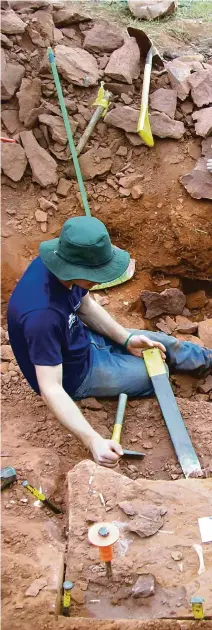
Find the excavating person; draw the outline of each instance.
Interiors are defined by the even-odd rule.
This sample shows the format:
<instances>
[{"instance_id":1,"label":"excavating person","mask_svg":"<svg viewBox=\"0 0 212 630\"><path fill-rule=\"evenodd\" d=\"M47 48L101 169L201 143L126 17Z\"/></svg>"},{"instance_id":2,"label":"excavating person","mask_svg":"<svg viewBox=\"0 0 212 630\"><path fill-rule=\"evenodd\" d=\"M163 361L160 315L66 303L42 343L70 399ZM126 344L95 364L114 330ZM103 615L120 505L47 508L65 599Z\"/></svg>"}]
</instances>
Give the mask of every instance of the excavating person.
<instances>
[{"instance_id":1,"label":"excavating person","mask_svg":"<svg viewBox=\"0 0 212 630\"><path fill-rule=\"evenodd\" d=\"M158 347L163 358L173 370L190 371L201 374L212 367L212 351L189 342L181 342L172 336L161 333L140 330L129 331L116 322L103 308L90 297L89 290L96 284L114 281L127 270L130 258L127 252L112 246L108 232L103 223L96 218L84 217L76 217L65 222L59 238L40 243L40 254L29 266L15 288L9 301L8 314L8 326L10 342L19 367L33 390L42 397L56 418L91 451L96 462L105 466L114 466L122 454L122 447L114 441L102 438L88 423L75 401L89 397L116 397L123 392L132 397L152 396L153 392L151 381L147 373L142 356L143 349Z\"/></svg>"}]
</instances>

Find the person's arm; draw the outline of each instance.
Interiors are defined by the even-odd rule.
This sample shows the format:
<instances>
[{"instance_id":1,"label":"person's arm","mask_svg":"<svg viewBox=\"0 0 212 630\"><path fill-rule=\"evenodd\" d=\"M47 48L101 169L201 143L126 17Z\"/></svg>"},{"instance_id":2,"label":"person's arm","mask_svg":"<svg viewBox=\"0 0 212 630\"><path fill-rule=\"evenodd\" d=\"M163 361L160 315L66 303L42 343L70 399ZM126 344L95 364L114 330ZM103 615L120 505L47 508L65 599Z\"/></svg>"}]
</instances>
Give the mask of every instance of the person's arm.
<instances>
[{"instance_id":1,"label":"person's arm","mask_svg":"<svg viewBox=\"0 0 212 630\"><path fill-rule=\"evenodd\" d=\"M88 293L82 298L81 306L78 312L81 319L86 325L95 331L109 338L119 344L124 346L129 336L129 331L123 327L118 323L108 314L106 310L93 300ZM143 349L150 347L158 347L164 360L166 350L163 344L149 339L143 335L138 335L135 333L130 339L127 348L129 352L135 356L140 357Z\"/></svg>"},{"instance_id":2,"label":"person's arm","mask_svg":"<svg viewBox=\"0 0 212 630\"><path fill-rule=\"evenodd\" d=\"M54 366L47 366L35 365L36 374L41 395L49 408L59 421L72 433L82 441L86 448L92 452L95 462L108 467L113 467L118 461L119 457L123 454L121 446L114 441L102 438L89 424L75 403L65 391L62 385L62 364Z\"/></svg>"}]
</instances>

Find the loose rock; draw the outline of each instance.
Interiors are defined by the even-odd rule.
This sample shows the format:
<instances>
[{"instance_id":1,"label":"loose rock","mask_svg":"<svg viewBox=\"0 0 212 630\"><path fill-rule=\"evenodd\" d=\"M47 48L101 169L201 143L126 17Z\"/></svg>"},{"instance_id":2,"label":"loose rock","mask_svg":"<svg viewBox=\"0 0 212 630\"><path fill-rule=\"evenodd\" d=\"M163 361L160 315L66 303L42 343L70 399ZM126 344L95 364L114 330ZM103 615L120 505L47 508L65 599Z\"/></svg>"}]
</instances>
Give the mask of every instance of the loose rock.
<instances>
[{"instance_id":1,"label":"loose rock","mask_svg":"<svg viewBox=\"0 0 212 630\"><path fill-rule=\"evenodd\" d=\"M178 288L174 288L164 290L161 294L155 292L145 291L141 291L141 301L145 303L146 309L146 317L150 319L159 315L163 313L168 313L177 315L182 313L184 307L186 302L186 297Z\"/></svg>"},{"instance_id":2,"label":"loose rock","mask_svg":"<svg viewBox=\"0 0 212 630\"><path fill-rule=\"evenodd\" d=\"M129 133L133 133L137 134L137 128L139 113L140 111L128 106L118 106L109 112L105 115L105 123L122 129Z\"/></svg>"},{"instance_id":3,"label":"loose rock","mask_svg":"<svg viewBox=\"0 0 212 630\"><path fill-rule=\"evenodd\" d=\"M205 347L212 349L212 319L208 319L199 323L198 328L198 333L200 340L204 343Z\"/></svg>"},{"instance_id":4,"label":"loose rock","mask_svg":"<svg viewBox=\"0 0 212 630\"><path fill-rule=\"evenodd\" d=\"M47 215L48 217L47 213L41 210L36 210L35 213L35 217L37 222L41 223L45 223L47 220Z\"/></svg>"},{"instance_id":5,"label":"loose rock","mask_svg":"<svg viewBox=\"0 0 212 630\"><path fill-rule=\"evenodd\" d=\"M189 94L190 90L190 85L189 80L191 72L195 70L202 70L202 64L198 61L183 61L183 58L178 58L166 63L166 67L171 85L177 92L177 95L183 102Z\"/></svg>"},{"instance_id":6,"label":"loose rock","mask_svg":"<svg viewBox=\"0 0 212 630\"><path fill-rule=\"evenodd\" d=\"M6 63L4 56L4 52L2 49L1 58L1 97L2 101L7 101L11 99L18 89L21 83L21 81L25 74L25 70L23 66L19 64L14 64Z\"/></svg>"},{"instance_id":7,"label":"loose rock","mask_svg":"<svg viewBox=\"0 0 212 630\"><path fill-rule=\"evenodd\" d=\"M130 37L124 44L121 48L113 52L107 65L105 69L105 73L111 78L119 81L123 81L132 85L133 79L137 79L140 73L140 50L134 37Z\"/></svg>"},{"instance_id":8,"label":"loose rock","mask_svg":"<svg viewBox=\"0 0 212 630\"><path fill-rule=\"evenodd\" d=\"M58 180L57 171L57 164L54 159L50 156L48 152L40 146L33 135L32 131L23 131L20 135L24 148L32 170L33 180L40 184L43 188L52 184L57 184Z\"/></svg>"},{"instance_id":9,"label":"loose rock","mask_svg":"<svg viewBox=\"0 0 212 630\"><path fill-rule=\"evenodd\" d=\"M55 49L55 56L58 70L61 74L68 82L85 87L88 87L97 84L99 77L99 72L96 59L87 51L80 48L74 47L73 48L62 45L57 45Z\"/></svg>"},{"instance_id":10,"label":"loose rock","mask_svg":"<svg viewBox=\"0 0 212 630\"><path fill-rule=\"evenodd\" d=\"M99 401L94 398L88 398L86 399L81 401L81 403L80 403L82 408L87 408L91 410L102 410L102 405Z\"/></svg>"},{"instance_id":11,"label":"loose rock","mask_svg":"<svg viewBox=\"0 0 212 630\"><path fill-rule=\"evenodd\" d=\"M151 596L155 594L155 579L154 575L150 574L142 574L138 579L134 585L132 589L132 595L134 598L143 597L147 597Z\"/></svg>"},{"instance_id":12,"label":"loose rock","mask_svg":"<svg viewBox=\"0 0 212 630\"><path fill-rule=\"evenodd\" d=\"M171 14L175 11L177 4L177 0L147 0L132 0L128 0L128 5L131 12L134 16L140 19L148 20L152 20L166 16Z\"/></svg>"},{"instance_id":13,"label":"loose rock","mask_svg":"<svg viewBox=\"0 0 212 630\"><path fill-rule=\"evenodd\" d=\"M110 171L112 164L112 159L108 157L105 158L105 151L103 148L97 149L92 148L88 151L80 156L79 160L82 173L85 180L93 179L95 176L102 175ZM73 177L75 175L73 167L70 167L70 172Z\"/></svg>"},{"instance_id":14,"label":"loose rock","mask_svg":"<svg viewBox=\"0 0 212 630\"><path fill-rule=\"evenodd\" d=\"M0 34L0 43L2 47L8 49L12 48L13 44L10 40L5 34L1 33Z\"/></svg>"},{"instance_id":15,"label":"loose rock","mask_svg":"<svg viewBox=\"0 0 212 630\"><path fill-rule=\"evenodd\" d=\"M3 120L4 125L9 132L10 134L14 134L23 129L23 125L20 121L17 110L3 110L1 114L2 122Z\"/></svg>"},{"instance_id":16,"label":"loose rock","mask_svg":"<svg viewBox=\"0 0 212 630\"><path fill-rule=\"evenodd\" d=\"M72 589L71 593L71 597L73 601L80 605L84 604L85 600L85 594L78 586L74 586Z\"/></svg>"},{"instance_id":17,"label":"loose rock","mask_svg":"<svg viewBox=\"0 0 212 630\"><path fill-rule=\"evenodd\" d=\"M122 46L124 39L121 30L114 25L111 25L104 21L103 23L99 24L94 24L93 28L87 31L84 42L83 47L87 50L93 52L111 52L118 48Z\"/></svg>"},{"instance_id":18,"label":"loose rock","mask_svg":"<svg viewBox=\"0 0 212 630\"><path fill-rule=\"evenodd\" d=\"M131 190L131 195L134 200L136 200L140 198L144 193L143 187L139 184L134 184Z\"/></svg>"},{"instance_id":19,"label":"loose rock","mask_svg":"<svg viewBox=\"0 0 212 630\"><path fill-rule=\"evenodd\" d=\"M212 178L210 173L207 168L207 158L200 158L197 162L194 168L191 172L181 177L180 180L183 185L189 194L194 198L199 199L203 198L212 199Z\"/></svg>"},{"instance_id":20,"label":"loose rock","mask_svg":"<svg viewBox=\"0 0 212 630\"><path fill-rule=\"evenodd\" d=\"M57 189L57 194L63 197L67 197L68 194L72 186L72 182L71 181L64 178L59 179L59 183Z\"/></svg>"},{"instance_id":21,"label":"loose rock","mask_svg":"<svg viewBox=\"0 0 212 630\"><path fill-rule=\"evenodd\" d=\"M52 16L52 12L51 9L47 9L43 10L39 10L34 13L33 18L33 25L36 29L43 39L46 46L53 43L54 39L54 24Z\"/></svg>"},{"instance_id":22,"label":"loose rock","mask_svg":"<svg viewBox=\"0 0 212 630\"><path fill-rule=\"evenodd\" d=\"M203 69L203 68L197 72L193 73L189 78L189 84L191 87L191 95L194 102L198 107L202 107L203 105L207 105L212 104L212 69Z\"/></svg>"},{"instance_id":23,"label":"loose rock","mask_svg":"<svg viewBox=\"0 0 212 630\"><path fill-rule=\"evenodd\" d=\"M170 118L165 113L159 112L152 112L150 115L150 122L152 133L157 136L163 138L168 137L172 138L179 139L184 135L185 129L184 125L181 121L177 121Z\"/></svg>"},{"instance_id":24,"label":"loose rock","mask_svg":"<svg viewBox=\"0 0 212 630\"><path fill-rule=\"evenodd\" d=\"M47 587L47 583L46 579L42 578L38 578L31 584L25 593L26 596L29 597L35 597L38 595L39 591L43 589L46 585Z\"/></svg>"},{"instance_id":25,"label":"loose rock","mask_svg":"<svg viewBox=\"0 0 212 630\"><path fill-rule=\"evenodd\" d=\"M23 78L21 84L20 89L17 95L19 102L19 115L20 121L24 122L29 113L31 109L39 107L40 103L41 95L41 80L37 77L33 79Z\"/></svg>"},{"instance_id":26,"label":"loose rock","mask_svg":"<svg viewBox=\"0 0 212 630\"><path fill-rule=\"evenodd\" d=\"M171 557L176 561L181 561L183 559L183 555L182 552L178 551L174 551L171 553Z\"/></svg>"},{"instance_id":27,"label":"loose rock","mask_svg":"<svg viewBox=\"0 0 212 630\"><path fill-rule=\"evenodd\" d=\"M12 9L10 10L1 12L1 29L2 33L10 35L17 34L23 34L27 26L27 25Z\"/></svg>"},{"instance_id":28,"label":"loose rock","mask_svg":"<svg viewBox=\"0 0 212 630\"><path fill-rule=\"evenodd\" d=\"M2 143L1 152L1 166L4 173L6 175L11 179L16 182L21 180L25 171L27 164L27 160L26 155L24 150L20 144L12 144Z\"/></svg>"},{"instance_id":29,"label":"loose rock","mask_svg":"<svg viewBox=\"0 0 212 630\"><path fill-rule=\"evenodd\" d=\"M54 116L47 114L39 114L39 122L47 126L50 130L52 138L56 142L64 146L67 142L67 136L66 132L62 118L58 116ZM76 129L76 122L73 130L73 134Z\"/></svg>"},{"instance_id":30,"label":"loose rock","mask_svg":"<svg viewBox=\"0 0 212 630\"><path fill-rule=\"evenodd\" d=\"M51 210L57 210L57 206L52 202L48 200L43 197L42 197L38 199L38 200L41 210L45 211L44 212L50 209Z\"/></svg>"},{"instance_id":31,"label":"loose rock","mask_svg":"<svg viewBox=\"0 0 212 630\"><path fill-rule=\"evenodd\" d=\"M9 362L14 360L14 357L12 349L9 345L2 344L1 347L1 359L4 361L9 361Z\"/></svg>"},{"instance_id":32,"label":"loose rock","mask_svg":"<svg viewBox=\"0 0 212 630\"><path fill-rule=\"evenodd\" d=\"M163 112L171 118L174 118L177 104L177 94L176 90L160 88L154 92L150 96L150 104L151 108L158 111Z\"/></svg>"},{"instance_id":33,"label":"loose rock","mask_svg":"<svg viewBox=\"0 0 212 630\"><path fill-rule=\"evenodd\" d=\"M187 306L189 310L196 309L200 309L204 307L207 304L208 300L207 298L204 290L199 290L199 291L192 293L187 294L186 299L186 306Z\"/></svg>"},{"instance_id":34,"label":"loose rock","mask_svg":"<svg viewBox=\"0 0 212 630\"><path fill-rule=\"evenodd\" d=\"M176 319L177 329L179 332L191 334L195 333L198 327L198 324L195 322L190 321L189 319L183 316L179 315L177 315Z\"/></svg>"},{"instance_id":35,"label":"loose rock","mask_svg":"<svg viewBox=\"0 0 212 630\"><path fill-rule=\"evenodd\" d=\"M206 379L204 383L204 384L201 385L199 389L201 390L199 391L206 394L212 390L212 376L209 375Z\"/></svg>"},{"instance_id":36,"label":"loose rock","mask_svg":"<svg viewBox=\"0 0 212 630\"><path fill-rule=\"evenodd\" d=\"M121 177L119 181L119 185L122 187L127 188L131 190L133 186L139 183L140 183L143 178L143 176L142 174L134 173L132 174Z\"/></svg>"},{"instance_id":37,"label":"loose rock","mask_svg":"<svg viewBox=\"0 0 212 630\"><path fill-rule=\"evenodd\" d=\"M61 27L68 26L74 23L78 23L82 21L89 21L92 19L87 15L85 15L77 11L73 8L71 6L68 8L64 8L58 11L59 10L57 10L53 12L53 16L54 22L57 27Z\"/></svg>"},{"instance_id":38,"label":"loose rock","mask_svg":"<svg viewBox=\"0 0 212 630\"><path fill-rule=\"evenodd\" d=\"M204 108L198 111L195 111L192 115L192 120L197 121L195 125L195 130L197 135L203 136L205 138L211 135L212 133L212 107L207 107L209 108Z\"/></svg>"}]
</instances>

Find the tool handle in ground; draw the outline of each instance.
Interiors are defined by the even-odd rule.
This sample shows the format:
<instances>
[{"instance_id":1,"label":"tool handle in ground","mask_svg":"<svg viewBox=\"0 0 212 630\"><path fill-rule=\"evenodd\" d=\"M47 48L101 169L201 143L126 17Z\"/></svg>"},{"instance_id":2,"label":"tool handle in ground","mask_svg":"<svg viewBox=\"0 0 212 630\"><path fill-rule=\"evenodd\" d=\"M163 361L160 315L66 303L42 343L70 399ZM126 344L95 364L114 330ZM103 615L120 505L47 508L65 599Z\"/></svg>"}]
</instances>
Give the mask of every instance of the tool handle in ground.
<instances>
[{"instance_id":1,"label":"tool handle in ground","mask_svg":"<svg viewBox=\"0 0 212 630\"><path fill-rule=\"evenodd\" d=\"M167 375L165 365L161 357L159 349L153 348L143 352L143 356L147 371L152 381L152 384L164 419L168 430L177 456L185 477L187 478L193 474L196 476L202 476L201 467L177 404Z\"/></svg>"},{"instance_id":2,"label":"tool handle in ground","mask_svg":"<svg viewBox=\"0 0 212 630\"><path fill-rule=\"evenodd\" d=\"M51 66L53 76L58 96L60 106L67 135L69 145L75 169L80 191L85 213L88 216L92 216L89 208L87 196L81 172L76 150L71 129L69 120L65 104L62 90L58 73L55 59L54 54L51 48L49 47L47 52L49 61Z\"/></svg>"},{"instance_id":3,"label":"tool handle in ground","mask_svg":"<svg viewBox=\"0 0 212 630\"><path fill-rule=\"evenodd\" d=\"M112 435L112 439L119 443L120 443L121 434L126 406L127 402L127 396L124 392L119 395L118 405L116 415L115 422Z\"/></svg>"},{"instance_id":4,"label":"tool handle in ground","mask_svg":"<svg viewBox=\"0 0 212 630\"><path fill-rule=\"evenodd\" d=\"M42 493L39 490L32 486L25 480L26 481L22 482L23 487L27 488L31 493L47 507L51 508L53 512L58 514L62 513L62 510L51 501Z\"/></svg>"}]
</instances>

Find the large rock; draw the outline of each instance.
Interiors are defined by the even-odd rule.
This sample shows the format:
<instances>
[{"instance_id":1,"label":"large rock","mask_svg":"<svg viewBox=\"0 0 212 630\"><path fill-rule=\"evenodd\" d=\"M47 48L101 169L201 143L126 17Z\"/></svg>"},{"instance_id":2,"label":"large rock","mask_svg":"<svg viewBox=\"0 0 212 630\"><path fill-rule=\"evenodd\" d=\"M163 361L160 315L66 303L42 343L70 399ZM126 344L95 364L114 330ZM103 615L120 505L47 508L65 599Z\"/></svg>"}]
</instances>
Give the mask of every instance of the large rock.
<instances>
[{"instance_id":1,"label":"large rock","mask_svg":"<svg viewBox=\"0 0 212 630\"><path fill-rule=\"evenodd\" d=\"M21 83L22 78L24 77L25 71L24 67L19 64L13 65L15 64L6 63L5 54L2 48L1 51L1 97L2 101L7 101L11 99L18 89Z\"/></svg>"},{"instance_id":2,"label":"large rock","mask_svg":"<svg viewBox=\"0 0 212 630\"><path fill-rule=\"evenodd\" d=\"M93 52L111 52L118 48L122 46L124 39L121 30L117 27L115 25L104 22L105 23L99 23L94 24L93 28L87 31L83 45L86 50Z\"/></svg>"},{"instance_id":3,"label":"large rock","mask_svg":"<svg viewBox=\"0 0 212 630\"><path fill-rule=\"evenodd\" d=\"M137 127L139 114L139 110L137 110L129 106L117 106L109 112L106 115L104 119L105 123L122 129L129 133L137 133Z\"/></svg>"},{"instance_id":4,"label":"large rock","mask_svg":"<svg viewBox=\"0 0 212 630\"><path fill-rule=\"evenodd\" d=\"M212 66L211 69L203 69L196 72L190 75L189 80L189 84L191 88L191 95L194 102L198 107L202 107L203 105L207 105L212 104Z\"/></svg>"},{"instance_id":5,"label":"large rock","mask_svg":"<svg viewBox=\"0 0 212 630\"><path fill-rule=\"evenodd\" d=\"M82 21L89 21L91 18L78 11L70 6L69 8L65 8L61 9L58 11L54 11L53 16L55 25L58 27L64 27L74 23L78 23Z\"/></svg>"},{"instance_id":6,"label":"large rock","mask_svg":"<svg viewBox=\"0 0 212 630\"><path fill-rule=\"evenodd\" d=\"M170 118L174 118L176 109L177 101L177 94L176 90L172 90L160 88L154 92L150 95L150 104L151 108L158 111L163 112L169 116Z\"/></svg>"},{"instance_id":7,"label":"large rock","mask_svg":"<svg viewBox=\"0 0 212 630\"><path fill-rule=\"evenodd\" d=\"M1 33L0 34L0 45L4 48L8 49L12 48L13 44L11 41L5 34Z\"/></svg>"},{"instance_id":8,"label":"large rock","mask_svg":"<svg viewBox=\"0 0 212 630\"><path fill-rule=\"evenodd\" d=\"M180 178L181 182L189 194L194 198L199 199L204 198L208 199L212 199L212 177L206 166L207 162L207 158L201 157L197 162L193 170Z\"/></svg>"},{"instance_id":9,"label":"large rock","mask_svg":"<svg viewBox=\"0 0 212 630\"><path fill-rule=\"evenodd\" d=\"M18 144L12 144L2 143L1 152L1 166L4 173L6 175L11 179L16 182L21 180L25 171L27 165L27 161L25 152L23 148Z\"/></svg>"},{"instance_id":10,"label":"large rock","mask_svg":"<svg viewBox=\"0 0 212 630\"><path fill-rule=\"evenodd\" d=\"M182 138L185 132L185 128L183 122L174 120L162 112L152 112L150 115L150 122L152 133L157 136L161 138L167 138L165 137L171 138L178 139Z\"/></svg>"},{"instance_id":11,"label":"large rock","mask_svg":"<svg viewBox=\"0 0 212 630\"><path fill-rule=\"evenodd\" d=\"M27 25L12 9L10 10L1 12L1 29L2 33L8 34L10 35L17 34L23 34L27 26Z\"/></svg>"},{"instance_id":12,"label":"large rock","mask_svg":"<svg viewBox=\"0 0 212 630\"><path fill-rule=\"evenodd\" d=\"M18 12L22 12L31 10L33 11L37 9L49 6L49 0L30 0L30 3L29 0L15 0L9 3L11 4L12 9Z\"/></svg>"},{"instance_id":13,"label":"large rock","mask_svg":"<svg viewBox=\"0 0 212 630\"><path fill-rule=\"evenodd\" d=\"M136 18L147 20L152 20L172 14L175 10L177 5L177 0L128 0L128 5L131 12Z\"/></svg>"},{"instance_id":14,"label":"large rock","mask_svg":"<svg viewBox=\"0 0 212 630\"><path fill-rule=\"evenodd\" d=\"M44 41L45 45L48 46L48 45L53 43L54 39L54 23L53 21L51 9L43 9L45 10L40 10L36 11L33 15L33 29L35 29L39 34Z\"/></svg>"},{"instance_id":15,"label":"large rock","mask_svg":"<svg viewBox=\"0 0 212 630\"><path fill-rule=\"evenodd\" d=\"M19 115L20 121L24 122L26 118L29 114L32 109L36 108L40 105L41 93L41 80L37 77L33 79L26 78L22 79L21 86L19 91L17 95L19 102Z\"/></svg>"},{"instance_id":16,"label":"large rock","mask_svg":"<svg viewBox=\"0 0 212 630\"><path fill-rule=\"evenodd\" d=\"M192 116L193 120L196 121L195 128L196 134L205 138L211 135L212 133L212 107L207 107L193 113Z\"/></svg>"},{"instance_id":17,"label":"large rock","mask_svg":"<svg viewBox=\"0 0 212 630\"><path fill-rule=\"evenodd\" d=\"M82 49L75 47L69 47L62 45L57 45L55 49L55 56L58 70L67 81L80 86L87 87L97 84L99 77L99 73L96 59L88 52Z\"/></svg>"},{"instance_id":18,"label":"large rock","mask_svg":"<svg viewBox=\"0 0 212 630\"><path fill-rule=\"evenodd\" d=\"M179 289L175 288L165 289L162 293L153 292L145 290L140 293L141 301L145 304L146 310L146 317L151 319L163 313L174 314L172 315L182 314L186 301L186 297Z\"/></svg>"},{"instance_id":19,"label":"large rock","mask_svg":"<svg viewBox=\"0 0 212 630\"><path fill-rule=\"evenodd\" d=\"M132 84L133 80L139 77L140 71L140 51L137 43L135 38L131 37L127 39L123 46L117 50L113 52L107 65L104 72L114 80L122 81L127 83Z\"/></svg>"},{"instance_id":20,"label":"large rock","mask_svg":"<svg viewBox=\"0 0 212 630\"><path fill-rule=\"evenodd\" d=\"M184 61L182 56L182 58L177 58L172 61L166 62L166 69L168 72L168 76L172 87L177 91L177 95L180 100L184 101L189 94L191 87L189 81L191 72L198 70L202 70L202 64L198 61Z\"/></svg>"},{"instance_id":21,"label":"large rock","mask_svg":"<svg viewBox=\"0 0 212 630\"><path fill-rule=\"evenodd\" d=\"M114 630L124 626L125 629L146 627L146 619L150 619L148 627L157 630L158 614L170 621L162 621L160 628L176 630L174 621L180 617L192 619L190 598L195 592L196 596L202 595L205 600L205 613L209 618L212 614L211 583L212 548L211 543L204 545L205 571L198 576L199 559L193 546L194 542L200 542L197 523L199 518L210 514L211 506L210 496L212 484L212 479L181 479L173 481L141 479L134 481L113 469L106 470L91 461L81 461L68 473L69 517L68 542L65 579L70 579L70 574L75 585L82 586L82 569L84 585L89 584L86 596L89 600L89 610L97 622L96 628L106 628L108 619L108 609L112 619L114 608L113 603L116 603L116 621L112 623ZM100 561L98 549L88 543L87 531L92 522L115 521L119 529L119 540L114 546L113 570L114 574L113 589L108 588L104 564ZM131 517L124 515L118 504L124 501L139 501L141 508L148 503L155 511L164 510L164 524L157 534L142 539L134 533L129 533L128 527ZM202 408L206 407L211 419L210 403L197 406L185 400L190 413L190 427L194 422L197 429L202 425ZM163 423L159 411L155 409L153 401L148 401L152 409L151 421L154 426L161 428ZM143 401L140 409L145 408L147 401ZM155 410L159 422L155 426ZM181 565L176 558L182 558L183 570ZM118 602L120 589L124 593ZM104 499L104 505L100 500L100 494ZM102 606L102 602L107 602L107 606ZM85 619L86 630L89 624ZM206 420L208 429L210 419ZM126 583L132 588L126 589ZM132 426L136 419L132 418ZM198 442L200 436L195 435ZM146 474L143 468L141 473ZM136 594L140 599L136 600Z\"/></svg>"},{"instance_id":22,"label":"large rock","mask_svg":"<svg viewBox=\"0 0 212 630\"><path fill-rule=\"evenodd\" d=\"M208 319L199 323L198 328L198 334L203 343L204 343L205 347L212 349L212 319Z\"/></svg>"},{"instance_id":23,"label":"large rock","mask_svg":"<svg viewBox=\"0 0 212 630\"><path fill-rule=\"evenodd\" d=\"M38 183L43 187L58 183L57 164L55 160L51 157L47 151L40 146L33 135L32 131L24 131L20 133L21 139L23 145L32 170L33 180Z\"/></svg>"},{"instance_id":24,"label":"large rock","mask_svg":"<svg viewBox=\"0 0 212 630\"><path fill-rule=\"evenodd\" d=\"M1 166L4 173L6 175L15 182L19 182L23 175L27 165L27 161L25 152L23 148L18 144L9 144L2 142L1 153Z\"/></svg>"}]
</instances>

